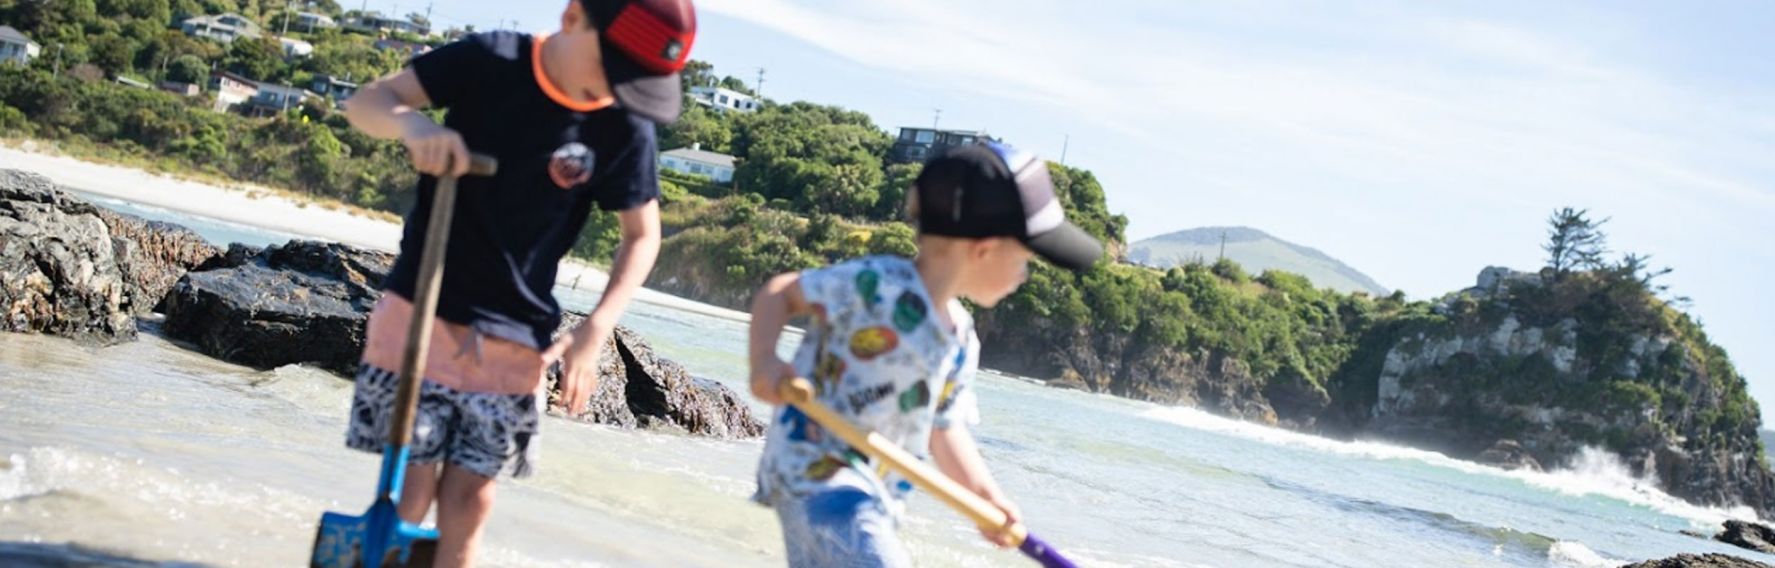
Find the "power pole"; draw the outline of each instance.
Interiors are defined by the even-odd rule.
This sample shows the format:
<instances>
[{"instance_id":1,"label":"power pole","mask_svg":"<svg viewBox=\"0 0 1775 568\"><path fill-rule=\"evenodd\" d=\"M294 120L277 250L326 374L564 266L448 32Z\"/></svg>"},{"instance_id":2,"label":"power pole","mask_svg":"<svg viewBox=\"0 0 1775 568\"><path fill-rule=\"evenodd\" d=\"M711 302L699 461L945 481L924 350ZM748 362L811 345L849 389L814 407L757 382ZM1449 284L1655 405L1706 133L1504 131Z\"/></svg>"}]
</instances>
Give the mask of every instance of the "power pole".
<instances>
[{"instance_id":1,"label":"power pole","mask_svg":"<svg viewBox=\"0 0 1775 568\"><path fill-rule=\"evenodd\" d=\"M280 32L280 36L287 35L290 16L293 8L293 0L286 0L286 8L282 24L282 28Z\"/></svg>"},{"instance_id":2,"label":"power pole","mask_svg":"<svg viewBox=\"0 0 1775 568\"><path fill-rule=\"evenodd\" d=\"M1221 231L1221 242L1219 255L1217 261L1225 259L1225 252L1227 237L1225 231Z\"/></svg>"},{"instance_id":3,"label":"power pole","mask_svg":"<svg viewBox=\"0 0 1775 568\"><path fill-rule=\"evenodd\" d=\"M754 90L754 95L758 98L762 99L762 88L765 81L765 68L759 67L757 70L758 74Z\"/></svg>"},{"instance_id":4,"label":"power pole","mask_svg":"<svg viewBox=\"0 0 1775 568\"><path fill-rule=\"evenodd\" d=\"M1068 133L1063 140L1063 147L1062 152L1060 156L1060 164L1065 166L1067 152L1069 145L1069 141L1070 137Z\"/></svg>"},{"instance_id":5,"label":"power pole","mask_svg":"<svg viewBox=\"0 0 1775 568\"><path fill-rule=\"evenodd\" d=\"M431 20L434 2L428 2L425 17L426 35L429 36L432 29L432 24Z\"/></svg>"},{"instance_id":6,"label":"power pole","mask_svg":"<svg viewBox=\"0 0 1775 568\"><path fill-rule=\"evenodd\" d=\"M61 65L64 44L59 42L57 44L57 54L53 72L52 73L52 77L59 78L59 69Z\"/></svg>"},{"instance_id":7,"label":"power pole","mask_svg":"<svg viewBox=\"0 0 1775 568\"><path fill-rule=\"evenodd\" d=\"M933 130L937 130L940 123L940 118L942 113L942 109L938 108L934 110L933 126Z\"/></svg>"}]
</instances>

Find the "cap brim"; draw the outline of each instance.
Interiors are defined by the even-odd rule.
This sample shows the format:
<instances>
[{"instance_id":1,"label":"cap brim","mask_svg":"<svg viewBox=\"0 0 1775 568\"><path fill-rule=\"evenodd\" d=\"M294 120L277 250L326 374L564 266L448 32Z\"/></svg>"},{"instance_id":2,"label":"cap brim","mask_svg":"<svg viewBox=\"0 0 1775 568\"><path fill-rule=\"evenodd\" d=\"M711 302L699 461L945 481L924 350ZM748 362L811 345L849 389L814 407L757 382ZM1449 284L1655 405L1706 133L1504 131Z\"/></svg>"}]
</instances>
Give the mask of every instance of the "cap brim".
<instances>
[{"instance_id":1,"label":"cap brim","mask_svg":"<svg viewBox=\"0 0 1775 568\"><path fill-rule=\"evenodd\" d=\"M624 108L661 125L671 124L677 120L682 110L684 96L678 74L658 75L649 74L637 64L620 55L616 47L605 45L605 54L613 54L605 59L606 74L619 103Z\"/></svg>"},{"instance_id":2,"label":"cap brim","mask_svg":"<svg viewBox=\"0 0 1775 568\"><path fill-rule=\"evenodd\" d=\"M1037 236L1024 240L1025 245L1040 257L1060 267L1075 271L1083 271L1088 269L1104 254L1103 246L1098 240L1074 225L1068 222Z\"/></svg>"}]
</instances>

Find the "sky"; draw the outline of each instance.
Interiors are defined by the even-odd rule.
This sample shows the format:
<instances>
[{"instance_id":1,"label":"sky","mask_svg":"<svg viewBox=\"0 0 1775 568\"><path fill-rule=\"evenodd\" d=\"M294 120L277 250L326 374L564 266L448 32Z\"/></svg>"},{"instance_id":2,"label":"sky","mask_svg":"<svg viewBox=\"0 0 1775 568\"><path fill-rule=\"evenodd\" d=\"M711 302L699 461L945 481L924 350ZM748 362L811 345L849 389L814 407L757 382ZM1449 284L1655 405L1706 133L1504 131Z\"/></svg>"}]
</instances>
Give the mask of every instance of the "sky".
<instances>
[{"instance_id":1,"label":"sky","mask_svg":"<svg viewBox=\"0 0 1775 568\"><path fill-rule=\"evenodd\" d=\"M702 0L693 56L752 84L764 67L763 95L779 101L805 100L866 111L884 128L931 125L988 131L1012 144L1096 173L1112 210L1127 215L1131 240L1202 226L1244 225L1321 250L1418 300L1466 288L1487 265L1533 270L1544 263L1545 218L1559 206L1585 208L1606 219L1611 250L1653 255L1652 264L1676 269L1662 281L1694 301L1691 310L1732 357L1771 423L1775 408L1775 247L1775 39L1775 4L1757 1L1663 2L1223 2L1132 0ZM540 30L557 28L563 2L439 0L432 7L439 24ZM372 1L369 7L393 12L395 3Z\"/></svg>"}]
</instances>

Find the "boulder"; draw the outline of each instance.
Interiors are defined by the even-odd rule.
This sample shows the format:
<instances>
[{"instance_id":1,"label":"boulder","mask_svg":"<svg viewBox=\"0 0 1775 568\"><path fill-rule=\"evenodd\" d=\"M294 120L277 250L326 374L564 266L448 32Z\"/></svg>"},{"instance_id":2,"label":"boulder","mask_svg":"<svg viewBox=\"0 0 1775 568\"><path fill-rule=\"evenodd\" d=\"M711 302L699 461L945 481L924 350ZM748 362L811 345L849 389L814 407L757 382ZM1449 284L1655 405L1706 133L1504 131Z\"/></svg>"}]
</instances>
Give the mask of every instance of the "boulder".
<instances>
[{"instance_id":1,"label":"boulder","mask_svg":"<svg viewBox=\"0 0 1775 568\"><path fill-rule=\"evenodd\" d=\"M659 356L647 342L631 330L619 325L602 349L599 364L599 381L587 409L577 420L634 428L639 427L678 430L695 435L728 438L747 438L762 435L764 428L738 394L718 382L693 376L678 363ZM558 406L560 369L558 365L548 375L551 406ZM569 313L555 336L560 336L577 326L584 317Z\"/></svg>"},{"instance_id":2,"label":"boulder","mask_svg":"<svg viewBox=\"0 0 1775 568\"><path fill-rule=\"evenodd\" d=\"M1701 555L1689 554L1680 554L1673 557L1623 565L1622 568L1772 568L1767 564L1723 554L1710 553Z\"/></svg>"},{"instance_id":3,"label":"boulder","mask_svg":"<svg viewBox=\"0 0 1775 568\"><path fill-rule=\"evenodd\" d=\"M1515 440L1504 439L1498 441L1489 448L1478 455L1475 460L1479 463L1508 470L1515 470L1524 469L1537 472L1543 471L1541 464L1524 448Z\"/></svg>"},{"instance_id":4,"label":"boulder","mask_svg":"<svg viewBox=\"0 0 1775 568\"><path fill-rule=\"evenodd\" d=\"M212 256L178 282L165 299L163 334L195 345L202 352L236 363L262 368L308 363L350 377L360 359L368 315L380 293L378 287L392 266L393 256L343 245L299 240L261 250L236 244L224 253ZM658 355L643 338L620 325L605 345L598 365L600 379L587 411L575 419L620 427L678 430L694 435L736 438L761 436L763 427L737 393L713 381L691 376L682 366ZM559 365L549 372L550 399L558 404ZM583 317L569 313L556 337L575 327Z\"/></svg>"},{"instance_id":5,"label":"boulder","mask_svg":"<svg viewBox=\"0 0 1775 568\"><path fill-rule=\"evenodd\" d=\"M179 225L158 221L150 221L134 216L100 208L96 211L106 225L114 243L115 255L135 301L131 307L137 315L143 315L159 309L161 301L185 273L211 262L224 252L193 231Z\"/></svg>"},{"instance_id":6,"label":"boulder","mask_svg":"<svg viewBox=\"0 0 1775 568\"><path fill-rule=\"evenodd\" d=\"M1750 550L1770 554L1775 554L1775 530L1765 525L1737 520L1729 520L1724 523L1724 529L1714 537L1715 540Z\"/></svg>"},{"instance_id":7,"label":"boulder","mask_svg":"<svg viewBox=\"0 0 1775 568\"><path fill-rule=\"evenodd\" d=\"M260 250L236 245L180 279L163 301L166 318L162 330L167 336L190 342L202 352L226 360L262 369L291 364L311 364L342 374L351 374L359 360L368 313L378 297L378 286L392 265L393 255L332 243L297 240Z\"/></svg>"},{"instance_id":8,"label":"boulder","mask_svg":"<svg viewBox=\"0 0 1775 568\"><path fill-rule=\"evenodd\" d=\"M136 333L134 321L137 299L118 262L117 248L96 207L57 188L51 181L40 175L14 170L0 170L0 308L4 309L0 330L52 334L105 344L132 340Z\"/></svg>"}]
</instances>

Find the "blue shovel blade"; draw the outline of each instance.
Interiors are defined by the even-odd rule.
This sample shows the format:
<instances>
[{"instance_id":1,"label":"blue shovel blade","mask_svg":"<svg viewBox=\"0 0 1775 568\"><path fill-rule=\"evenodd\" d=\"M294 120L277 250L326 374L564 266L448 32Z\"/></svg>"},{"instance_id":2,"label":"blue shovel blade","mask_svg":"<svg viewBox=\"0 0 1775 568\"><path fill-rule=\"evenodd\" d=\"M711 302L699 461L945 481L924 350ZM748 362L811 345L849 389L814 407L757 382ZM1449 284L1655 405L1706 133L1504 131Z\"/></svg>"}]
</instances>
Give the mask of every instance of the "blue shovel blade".
<instances>
[{"instance_id":1,"label":"blue shovel blade","mask_svg":"<svg viewBox=\"0 0 1775 568\"><path fill-rule=\"evenodd\" d=\"M432 552L436 546L437 534L436 530L419 527L400 520L393 503L385 499L377 501L364 515L356 516L328 512L323 515L317 534L311 558L311 568L375 568L391 566L430 566Z\"/></svg>"}]
</instances>

